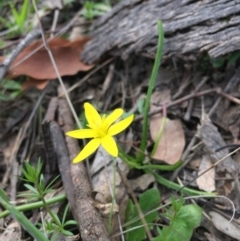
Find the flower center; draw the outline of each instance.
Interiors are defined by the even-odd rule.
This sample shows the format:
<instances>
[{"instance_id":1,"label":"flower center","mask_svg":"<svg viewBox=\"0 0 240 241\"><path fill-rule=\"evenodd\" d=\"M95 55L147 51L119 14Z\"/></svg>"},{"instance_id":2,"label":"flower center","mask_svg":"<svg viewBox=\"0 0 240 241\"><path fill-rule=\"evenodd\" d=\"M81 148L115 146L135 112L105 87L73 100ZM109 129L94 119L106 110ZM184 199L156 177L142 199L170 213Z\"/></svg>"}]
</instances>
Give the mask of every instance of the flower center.
<instances>
[{"instance_id":1,"label":"flower center","mask_svg":"<svg viewBox=\"0 0 240 241\"><path fill-rule=\"evenodd\" d=\"M104 137L107 133L107 132L104 128L100 127L97 131L98 131L98 134L100 138Z\"/></svg>"},{"instance_id":2,"label":"flower center","mask_svg":"<svg viewBox=\"0 0 240 241\"><path fill-rule=\"evenodd\" d=\"M96 129L98 136L99 137L101 138L107 135L108 130L108 126L106 122L105 124L105 120L106 116L104 114L103 116L100 123L99 122L97 123L95 122Z\"/></svg>"}]
</instances>

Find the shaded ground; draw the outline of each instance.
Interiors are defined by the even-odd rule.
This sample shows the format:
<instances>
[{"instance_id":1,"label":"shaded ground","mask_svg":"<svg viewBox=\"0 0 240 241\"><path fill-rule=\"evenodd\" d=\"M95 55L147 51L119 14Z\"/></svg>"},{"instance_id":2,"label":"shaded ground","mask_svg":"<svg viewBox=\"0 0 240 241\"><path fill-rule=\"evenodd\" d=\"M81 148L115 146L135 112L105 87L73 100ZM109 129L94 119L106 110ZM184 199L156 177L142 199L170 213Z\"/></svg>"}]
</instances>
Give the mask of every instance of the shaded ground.
<instances>
[{"instance_id":1,"label":"shaded ground","mask_svg":"<svg viewBox=\"0 0 240 241\"><path fill-rule=\"evenodd\" d=\"M211 59L207 53L195 50L191 53L198 55L195 59L189 58L192 50L188 50L188 59L179 54L180 46L178 51L173 51L175 57L165 56L157 78L151 100L147 141L146 158L150 156L156 136L164 117L168 118L155 155L151 158L151 164L174 164L180 159L184 162L177 170L170 172L155 170L157 174L180 185L174 189L160 183L151 175L147 175L142 170L130 169L117 159L121 171L117 171L116 184L116 201L118 205L112 224L112 234L118 234L111 240L120 240L118 218L124 225L125 211L129 197L129 188L121 175L127 177L136 196L153 187L160 191L162 204L167 203L171 194L178 198L180 186L185 185L195 191L215 192L230 199L239 213L239 153L226 157L230 150L234 150L239 142L239 105L240 101L239 82L239 53L237 49L226 48L228 55L220 56L216 59ZM27 89L11 100L0 101L0 130L1 144L0 173L1 185L8 195L10 200L19 205L26 201L17 197L17 193L24 190L23 183L15 176L20 175L19 168L25 160L35 164L40 156L44 165L43 170L46 183L60 173L61 179L54 187L57 194L66 193L71 209L71 214L79 223L79 228L73 227L74 234L81 234L82 240L108 240L106 228L103 224L108 224L108 204L111 204L111 192L107 183L114 181L106 176L105 165L109 164L107 169L110 177L113 171L110 157L101 149L89 159L90 169L86 162L76 165L71 162L85 144L64 136L65 132L76 128L76 124L58 81L52 79L44 90L38 90L34 87ZM102 113L108 113L118 107L135 114L135 120L127 132L118 137L118 141L126 152L134 157L139 148L142 135L142 106L148 87L154 61L143 54L142 45L138 46L139 51L129 51L126 56L122 52L115 51L114 46L118 46L120 39L115 43L113 36L117 28L107 33L108 26L115 23L105 21L111 16L119 17L112 13L122 8L118 7L96 23L101 33L88 44L83 55L87 60L99 60L90 71L63 77L64 84L69 92L70 99L82 124L86 121L83 116L83 102L90 102ZM222 197L208 199L202 197L195 200L205 213L199 226L192 235L192 240L236 240L240 238L238 218L236 214L230 224L228 224L234 210L231 202ZM13 223L15 232L21 233L20 227L14 222L10 225L11 217L2 219L1 227L10 230ZM156 225L169 225L168 221L160 214L165 211L160 210L151 235L156 235ZM233 19L238 19L234 11L238 12L238 6L232 2L217 1L222 4L230 4L229 13ZM40 221L39 211L24 212L34 225ZM67 203L59 203L54 208L55 212L60 212ZM1 92L9 96L14 91L1 87ZM16 49L12 48L2 48L2 56ZM189 34L188 43L197 44ZM66 26L69 21L63 21L58 27ZM229 144L236 144L230 148L220 149ZM165 50L171 52L168 41ZM169 28L166 22L166 33L170 35ZM167 37L173 44L178 41ZM152 45L156 44L156 33L153 33L155 41ZM22 230L22 236L26 238L27 234ZM131 1L126 1L126 10ZM182 192L185 198L190 193ZM120 55L128 58L122 61ZM80 31L85 23L80 23ZM68 34L74 32L71 27ZM137 6L142 1L135 1ZM103 42L103 49L98 46ZM16 80L23 83L18 76ZM90 174L91 182L87 181ZM224 26L224 31L230 28ZM1 237L7 237L5 232ZM74 61L68 59L62 61ZM186 203L192 203L189 199ZM115 57L110 56L113 52ZM225 158L222 162L218 161Z\"/></svg>"}]
</instances>

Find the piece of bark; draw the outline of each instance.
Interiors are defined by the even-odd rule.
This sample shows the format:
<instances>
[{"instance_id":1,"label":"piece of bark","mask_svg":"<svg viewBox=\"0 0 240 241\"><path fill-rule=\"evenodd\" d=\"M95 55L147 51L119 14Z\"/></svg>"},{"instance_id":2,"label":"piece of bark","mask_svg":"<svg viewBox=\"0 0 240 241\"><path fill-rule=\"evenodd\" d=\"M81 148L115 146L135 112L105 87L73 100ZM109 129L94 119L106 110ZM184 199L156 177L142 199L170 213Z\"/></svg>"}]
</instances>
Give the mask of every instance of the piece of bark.
<instances>
[{"instance_id":1,"label":"piece of bark","mask_svg":"<svg viewBox=\"0 0 240 241\"><path fill-rule=\"evenodd\" d=\"M82 60L88 63L93 63L109 51L115 55L120 55L123 59L127 59L130 54L137 53L135 54L146 53L154 58L156 52L158 35L157 24L157 20L163 20L165 39L163 50L165 58L173 56L182 57L188 57L188 60L192 59L196 59L196 54L206 52L213 58L229 53L236 50L240 49L240 28L238 28L240 21L240 2L237 0L209 0L203 1L181 0L168 0L164 1L154 0L125 0L116 5L110 12L99 19L94 24L93 38L85 47L85 49L81 55Z\"/></svg>"},{"instance_id":2,"label":"piece of bark","mask_svg":"<svg viewBox=\"0 0 240 241\"><path fill-rule=\"evenodd\" d=\"M48 105L48 108L45 115L43 123L44 122L52 121L56 118L55 117L58 106L58 98L56 97L52 97Z\"/></svg>"},{"instance_id":3,"label":"piece of bark","mask_svg":"<svg viewBox=\"0 0 240 241\"><path fill-rule=\"evenodd\" d=\"M215 126L211 123L210 119L206 116L203 117L201 121L201 125L198 126L198 128L197 137L201 139L207 152L210 156L213 161L216 162L220 160L229 154L228 149L226 148L216 152L216 150L222 147L226 146L226 144ZM227 171L229 173L233 176L238 172L239 166L231 157L232 156L228 156L221 162L217 165L217 172L223 172Z\"/></svg>"},{"instance_id":4,"label":"piece of bark","mask_svg":"<svg viewBox=\"0 0 240 241\"><path fill-rule=\"evenodd\" d=\"M47 184L49 181L57 176L58 171L57 156L56 156L58 153L55 146L54 145L52 134L50 128L50 123L48 122L46 122L42 124L42 129L44 148L45 160L43 168L44 176L44 182Z\"/></svg>"},{"instance_id":5,"label":"piece of bark","mask_svg":"<svg viewBox=\"0 0 240 241\"><path fill-rule=\"evenodd\" d=\"M23 49L34 40L40 36L41 35L41 31L38 29L36 29L27 34L25 38L21 40L21 41L19 44L5 60L1 63L0 68L0 82L2 81L10 66L10 65L16 58Z\"/></svg>"},{"instance_id":6,"label":"piece of bark","mask_svg":"<svg viewBox=\"0 0 240 241\"><path fill-rule=\"evenodd\" d=\"M54 147L55 152L57 159L59 171L61 175L62 180L65 192L66 192L67 198L70 204L71 209L73 216L78 221L78 217L76 212L74 211L77 209L75 200L74 195L73 185L69 166L70 160L65 140L61 129L58 123L54 121L51 121L48 125L51 136L52 144Z\"/></svg>"},{"instance_id":7,"label":"piece of bark","mask_svg":"<svg viewBox=\"0 0 240 241\"><path fill-rule=\"evenodd\" d=\"M92 193L91 187L87 171L85 167L83 162L76 164L70 163L70 170L72 178L72 182L74 190L74 194L76 205L76 210L74 210L77 216L77 220L79 223L80 234L83 241L110 241L106 229L100 215L97 210L94 206L94 203L91 197ZM74 129L74 124L72 119L72 115L65 98L61 98L59 101L59 118L61 122L63 131L66 132ZM77 140L66 136L67 145L71 161L78 154L80 150L78 145Z\"/></svg>"}]
</instances>

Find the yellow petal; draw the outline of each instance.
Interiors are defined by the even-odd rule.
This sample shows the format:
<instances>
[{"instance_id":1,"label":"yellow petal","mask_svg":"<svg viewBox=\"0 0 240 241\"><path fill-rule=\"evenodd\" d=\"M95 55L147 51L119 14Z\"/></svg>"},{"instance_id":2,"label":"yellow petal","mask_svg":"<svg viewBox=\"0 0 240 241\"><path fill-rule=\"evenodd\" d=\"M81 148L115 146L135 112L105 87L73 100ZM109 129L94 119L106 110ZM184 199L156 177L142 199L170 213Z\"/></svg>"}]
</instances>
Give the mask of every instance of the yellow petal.
<instances>
[{"instance_id":1,"label":"yellow petal","mask_svg":"<svg viewBox=\"0 0 240 241\"><path fill-rule=\"evenodd\" d=\"M70 137L76 138L77 139L92 138L96 137L97 135L96 131L95 131L91 129L79 129L81 130L76 130L67 132L66 135Z\"/></svg>"},{"instance_id":2,"label":"yellow petal","mask_svg":"<svg viewBox=\"0 0 240 241\"><path fill-rule=\"evenodd\" d=\"M115 124L114 124L111 126L110 127L108 131L108 135L112 136L117 134L121 132L129 126L132 122L134 118L134 115L130 115L130 116L119 122Z\"/></svg>"},{"instance_id":3,"label":"yellow petal","mask_svg":"<svg viewBox=\"0 0 240 241\"><path fill-rule=\"evenodd\" d=\"M92 140L87 143L87 144L78 155L78 156L74 158L73 163L76 163L82 161L88 157L89 156L96 151L96 149L100 146L101 142L100 138L96 138Z\"/></svg>"},{"instance_id":4,"label":"yellow petal","mask_svg":"<svg viewBox=\"0 0 240 241\"><path fill-rule=\"evenodd\" d=\"M86 102L85 104L84 102L85 115L88 122L88 126L93 129L97 129L101 124L101 118L98 112L97 111L90 103Z\"/></svg>"},{"instance_id":5,"label":"yellow petal","mask_svg":"<svg viewBox=\"0 0 240 241\"><path fill-rule=\"evenodd\" d=\"M118 149L115 141L111 136L107 135L105 136L101 139L101 143L103 147L108 153L114 157L117 157L118 155Z\"/></svg>"},{"instance_id":6,"label":"yellow petal","mask_svg":"<svg viewBox=\"0 0 240 241\"><path fill-rule=\"evenodd\" d=\"M106 117L103 124L103 128L107 130L109 127L111 125L122 115L124 111L122 111L124 110L119 108L117 109L116 109L110 114Z\"/></svg>"}]
</instances>

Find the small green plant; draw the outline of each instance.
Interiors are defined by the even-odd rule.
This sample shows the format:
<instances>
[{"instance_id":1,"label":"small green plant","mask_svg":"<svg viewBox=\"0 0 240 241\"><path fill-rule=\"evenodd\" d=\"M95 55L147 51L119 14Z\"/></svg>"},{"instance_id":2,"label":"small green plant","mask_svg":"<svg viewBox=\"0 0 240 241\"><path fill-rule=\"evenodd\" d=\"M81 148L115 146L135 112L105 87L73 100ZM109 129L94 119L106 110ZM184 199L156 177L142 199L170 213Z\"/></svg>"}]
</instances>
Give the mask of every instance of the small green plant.
<instances>
[{"instance_id":1,"label":"small green plant","mask_svg":"<svg viewBox=\"0 0 240 241\"><path fill-rule=\"evenodd\" d=\"M23 228L27 230L30 235L34 238L39 241L49 241L41 231L36 228L34 224L33 224L18 210L11 204L10 203L6 195L2 189L0 187L0 202L11 214L15 219L16 220L21 224Z\"/></svg>"},{"instance_id":2,"label":"small green plant","mask_svg":"<svg viewBox=\"0 0 240 241\"><path fill-rule=\"evenodd\" d=\"M12 16L8 19L3 19L5 18L0 17L0 22L2 22L7 29L12 30L13 28L14 32L10 34L15 34L20 33L20 34L24 33L24 32L29 29L26 29L27 25L26 24L30 13L32 9L31 8L30 1L28 0L24 0L20 10L17 10L12 2L9 3L9 5L11 12Z\"/></svg>"},{"instance_id":3,"label":"small green plant","mask_svg":"<svg viewBox=\"0 0 240 241\"><path fill-rule=\"evenodd\" d=\"M58 216L55 212L52 212L55 217L56 220L58 220L58 223L61 225L56 225L56 224L54 220L48 221L46 219L45 227L48 234L53 234L51 238L51 240L55 240L58 236L61 233L65 235L66 236L73 236L73 233L67 230L66 231L66 226L73 225L77 225L77 222L74 220L70 220L66 221L66 217L69 209L69 205L67 205L64 210L64 213L61 221Z\"/></svg>"},{"instance_id":4,"label":"small green plant","mask_svg":"<svg viewBox=\"0 0 240 241\"><path fill-rule=\"evenodd\" d=\"M14 80L5 79L1 82L0 89L0 100L7 101L11 100L19 96L22 92L22 85L18 82Z\"/></svg>"},{"instance_id":5,"label":"small green plant","mask_svg":"<svg viewBox=\"0 0 240 241\"><path fill-rule=\"evenodd\" d=\"M200 207L192 204L184 205L184 201L182 197L178 200L171 198L171 207L165 209L165 213L160 215L165 217L169 221L169 225L162 228L159 228L155 222L159 216L156 207L158 207L160 202L160 195L158 190L153 188L147 191L140 195L139 200L139 204L141 209L143 213L147 213L143 216L148 224L148 229L153 229L155 225L159 235L152 240L156 241L188 241L191 237L194 229L200 225L202 215L202 211ZM138 217L139 215L136 207L130 199L126 212L126 236L125 234L126 241L137 241L146 239L146 234L141 222Z\"/></svg>"},{"instance_id":6,"label":"small green plant","mask_svg":"<svg viewBox=\"0 0 240 241\"><path fill-rule=\"evenodd\" d=\"M72 225L76 225L78 223L74 220L65 220L69 209L69 205L67 205L64 211L63 216L61 220L56 213L52 212L49 206L51 203L55 203L60 201L64 199L65 195L57 197L56 199L50 201L45 199L44 195L52 191L50 187L56 179L53 180L49 185L45 187L43 175L41 173L42 165L39 159L37 166L35 167L29 164L30 163L25 163L25 167L21 169L23 173L24 177L20 179L25 181L33 184L34 185L25 184L25 186L30 192L23 193L19 196L23 196L27 195L28 199L41 199L42 202L33 203L25 205L21 207L15 207L11 205L6 195L2 189L0 189L0 203L7 209L1 214L1 218L2 217L10 213L28 232L32 237L39 241L49 241L43 232L35 227L19 210L21 209L21 211L30 210L30 208L37 208L43 206L47 211L52 218L52 220L46 222L40 226L44 225L46 231L47 229L48 234L52 234L51 241L55 240L59 233L61 233L67 236L73 235L70 231L66 230L66 226Z\"/></svg>"},{"instance_id":7,"label":"small green plant","mask_svg":"<svg viewBox=\"0 0 240 241\"><path fill-rule=\"evenodd\" d=\"M213 68L217 69L223 67L225 63L233 65L234 64L239 60L240 56L240 51L236 51L234 52L233 52L225 56L220 57L212 59L210 59L210 61L212 65Z\"/></svg>"},{"instance_id":8,"label":"small green plant","mask_svg":"<svg viewBox=\"0 0 240 241\"><path fill-rule=\"evenodd\" d=\"M92 20L96 17L103 15L111 9L111 8L108 4L102 3L97 3L89 1L85 1L84 4L84 6L82 14L86 19Z\"/></svg>"},{"instance_id":9,"label":"small green plant","mask_svg":"<svg viewBox=\"0 0 240 241\"><path fill-rule=\"evenodd\" d=\"M202 214L202 210L199 206L192 204L184 205L184 201L181 197L178 201L173 198L171 199L172 207L168 209L164 210L166 211L164 215L169 221L169 226L163 227L162 229L158 228L158 237L154 238L155 241L189 241L192 236L193 230L199 226L201 222Z\"/></svg>"},{"instance_id":10,"label":"small green plant","mask_svg":"<svg viewBox=\"0 0 240 241\"><path fill-rule=\"evenodd\" d=\"M136 241L143 240L147 237L146 236L145 230L140 220L134 221L131 220L138 219L139 214L136 207L131 200L129 200L126 212L126 230L128 230L125 236L126 237L126 241ZM150 210L155 207L160 203L160 195L158 190L153 188L148 190L139 196L139 204L141 209L143 213ZM153 222L157 220L158 216L158 211L154 211L149 214L146 214L144 217L145 219L148 224L148 228L151 229L153 228Z\"/></svg>"},{"instance_id":11,"label":"small green plant","mask_svg":"<svg viewBox=\"0 0 240 241\"><path fill-rule=\"evenodd\" d=\"M34 185L26 184L23 185L31 192L26 192L19 195L22 196L27 196L29 200L30 199L32 200L36 200L40 199L43 203L43 205L45 209L51 217L51 221L47 221L43 224L48 234L53 234L51 238L51 240L55 240L59 233L69 236L73 235L74 234L64 228L69 225L75 225L78 223L74 220L70 220L66 221L66 216L69 209L69 205L65 208L62 220L60 220L60 219L56 213L52 212L49 206L46 202L45 197L46 194L51 192L53 191L50 187L55 181L57 177L49 184L45 187L43 175L41 173L42 165L39 159L37 166L35 167L26 162L25 161L25 165L24 169L22 166L21 170L24 176L24 178L20 178L23 180L32 184Z\"/></svg>"}]
</instances>

